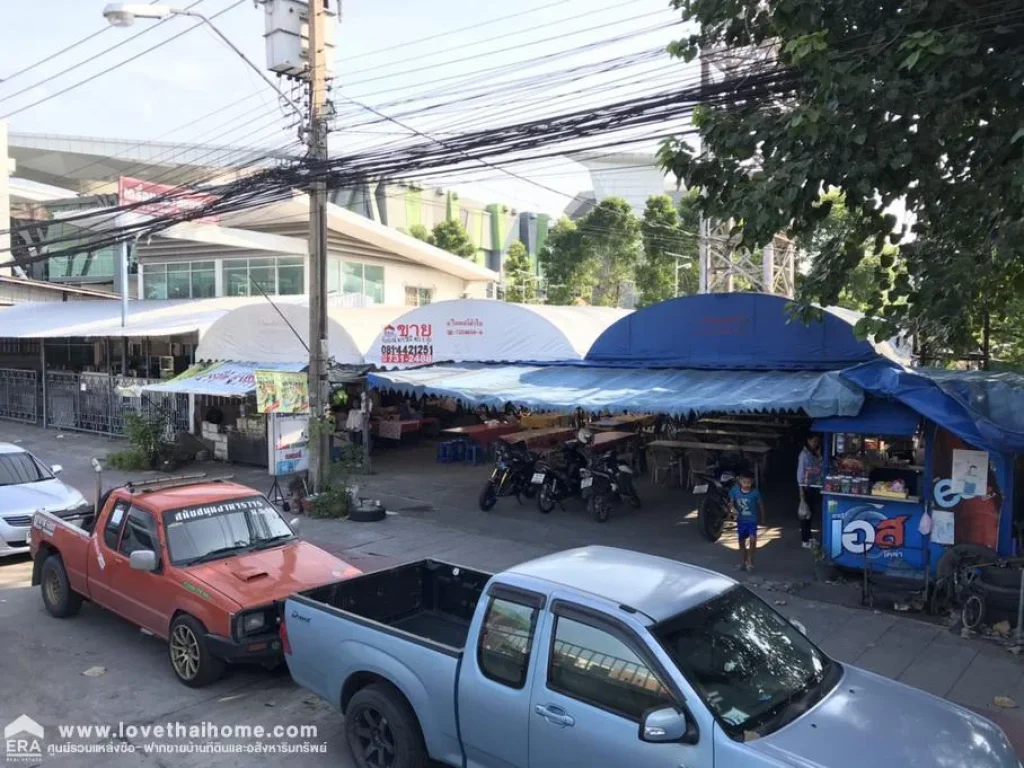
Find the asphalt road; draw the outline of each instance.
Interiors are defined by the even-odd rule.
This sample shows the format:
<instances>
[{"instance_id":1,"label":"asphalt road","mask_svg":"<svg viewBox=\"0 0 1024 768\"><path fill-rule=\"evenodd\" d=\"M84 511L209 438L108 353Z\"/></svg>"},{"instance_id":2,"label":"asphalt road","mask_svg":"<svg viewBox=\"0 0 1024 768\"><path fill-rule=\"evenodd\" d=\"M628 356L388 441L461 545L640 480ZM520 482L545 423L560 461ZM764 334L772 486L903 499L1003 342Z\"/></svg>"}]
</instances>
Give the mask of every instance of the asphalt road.
<instances>
[{"instance_id":1,"label":"asphalt road","mask_svg":"<svg viewBox=\"0 0 1024 768\"><path fill-rule=\"evenodd\" d=\"M6 725L24 713L45 727L44 745L59 742L58 725L155 725L169 723L261 726L317 726L317 737L310 739L297 738L288 743L308 742L326 745L324 753L292 754L104 754L56 756L26 765L71 765L80 768L121 765L143 768L171 768L250 766L256 761L266 766L327 766L349 768L352 764L343 738L341 714L293 684L285 671L271 672L260 669L233 669L226 678L208 688L193 690L179 683L171 671L165 644L101 609L86 603L77 617L58 621L44 611L38 589L30 586L32 562L27 558L0 560L0 625L4 641L2 672L4 696L0 697L0 725ZM148 741L137 733L132 740L112 739L125 750L129 741L139 749ZM82 674L97 666L106 670L96 677ZM93 737L79 740L84 744L112 741ZM219 739L223 743L235 743L235 739Z\"/></svg>"}]
</instances>

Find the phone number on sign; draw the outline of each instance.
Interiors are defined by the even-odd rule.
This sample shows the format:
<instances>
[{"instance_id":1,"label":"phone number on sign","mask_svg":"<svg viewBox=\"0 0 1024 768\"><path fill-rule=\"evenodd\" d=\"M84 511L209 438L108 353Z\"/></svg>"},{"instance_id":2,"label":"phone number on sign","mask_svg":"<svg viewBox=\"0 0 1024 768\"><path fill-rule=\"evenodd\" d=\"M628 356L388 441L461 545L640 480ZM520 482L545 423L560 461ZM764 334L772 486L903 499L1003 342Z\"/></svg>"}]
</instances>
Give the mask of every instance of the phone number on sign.
<instances>
[{"instance_id":1,"label":"phone number on sign","mask_svg":"<svg viewBox=\"0 0 1024 768\"><path fill-rule=\"evenodd\" d=\"M433 363L433 353L431 345L384 345L381 350L381 359L383 363Z\"/></svg>"}]
</instances>

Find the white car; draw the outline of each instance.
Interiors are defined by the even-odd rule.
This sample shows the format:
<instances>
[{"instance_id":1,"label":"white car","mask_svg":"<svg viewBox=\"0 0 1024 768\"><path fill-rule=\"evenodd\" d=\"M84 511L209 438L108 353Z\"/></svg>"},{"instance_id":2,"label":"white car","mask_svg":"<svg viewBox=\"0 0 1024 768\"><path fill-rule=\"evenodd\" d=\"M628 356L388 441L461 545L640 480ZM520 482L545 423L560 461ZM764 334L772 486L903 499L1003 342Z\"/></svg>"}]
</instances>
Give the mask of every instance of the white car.
<instances>
[{"instance_id":1,"label":"white car","mask_svg":"<svg viewBox=\"0 0 1024 768\"><path fill-rule=\"evenodd\" d=\"M63 470L59 464L48 468L33 455L19 446L9 443L0 443L0 558L29 552L29 536L33 514L38 511L48 511L65 518L85 515L92 512L92 505L80 493L55 477Z\"/></svg>"}]
</instances>

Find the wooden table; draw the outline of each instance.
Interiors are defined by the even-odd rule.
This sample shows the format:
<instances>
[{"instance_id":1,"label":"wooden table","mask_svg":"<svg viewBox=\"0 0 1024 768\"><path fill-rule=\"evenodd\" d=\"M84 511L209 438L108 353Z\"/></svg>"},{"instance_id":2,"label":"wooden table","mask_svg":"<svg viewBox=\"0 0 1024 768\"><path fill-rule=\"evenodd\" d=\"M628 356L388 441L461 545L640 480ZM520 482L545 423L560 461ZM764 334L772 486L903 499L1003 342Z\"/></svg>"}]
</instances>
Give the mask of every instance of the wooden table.
<instances>
[{"instance_id":1,"label":"wooden table","mask_svg":"<svg viewBox=\"0 0 1024 768\"><path fill-rule=\"evenodd\" d=\"M752 428L759 428L774 431L787 431L793 428L789 423L773 422L766 422L760 419L726 418L707 418L701 419L696 424L711 424L737 426L742 426Z\"/></svg>"},{"instance_id":2,"label":"wooden table","mask_svg":"<svg viewBox=\"0 0 1024 768\"><path fill-rule=\"evenodd\" d=\"M531 449L538 447L550 448L558 443L571 439L575 433L574 427L549 427L544 429L535 429L502 435L498 439L513 444L522 441Z\"/></svg>"},{"instance_id":3,"label":"wooden table","mask_svg":"<svg viewBox=\"0 0 1024 768\"><path fill-rule=\"evenodd\" d=\"M602 418L589 426L596 429L603 430L617 430L623 428L646 426L653 423L654 417L649 414L637 414Z\"/></svg>"},{"instance_id":4,"label":"wooden table","mask_svg":"<svg viewBox=\"0 0 1024 768\"><path fill-rule=\"evenodd\" d=\"M532 430L558 427L567 425L571 417L561 414L553 414L540 413L536 414L527 414L520 416L519 421L521 428L525 430Z\"/></svg>"},{"instance_id":5,"label":"wooden table","mask_svg":"<svg viewBox=\"0 0 1024 768\"><path fill-rule=\"evenodd\" d=\"M754 440L770 440L774 441L782 438L782 435L775 433L761 433L748 431L738 428L732 429L688 427L677 430L677 434L700 435L705 435L719 437L733 437Z\"/></svg>"},{"instance_id":6,"label":"wooden table","mask_svg":"<svg viewBox=\"0 0 1024 768\"><path fill-rule=\"evenodd\" d=\"M400 441L404 435L418 433L422 425L422 420L418 419L407 420L387 419L375 419L371 421L371 432L375 433L379 438L397 441Z\"/></svg>"},{"instance_id":7,"label":"wooden table","mask_svg":"<svg viewBox=\"0 0 1024 768\"><path fill-rule=\"evenodd\" d=\"M595 434L593 441L586 447L591 450L604 451L616 447L622 443L636 439L637 435L631 432L608 431Z\"/></svg>"},{"instance_id":8,"label":"wooden table","mask_svg":"<svg viewBox=\"0 0 1024 768\"><path fill-rule=\"evenodd\" d=\"M493 424L480 424L449 428L442 431L442 434L455 438L462 438L469 439L485 447L485 448L501 436L521 431L521 427L516 423L497 423Z\"/></svg>"},{"instance_id":9,"label":"wooden table","mask_svg":"<svg viewBox=\"0 0 1024 768\"><path fill-rule=\"evenodd\" d=\"M772 450L770 446L762 445L749 446L727 443L709 443L694 441L662 440L656 440L647 444L648 449L662 449L683 451L688 450L702 450L718 452L734 451L743 454L749 454L762 457ZM755 480L759 486L760 474L760 463L755 461Z\"/></svg>"}]
</instances>

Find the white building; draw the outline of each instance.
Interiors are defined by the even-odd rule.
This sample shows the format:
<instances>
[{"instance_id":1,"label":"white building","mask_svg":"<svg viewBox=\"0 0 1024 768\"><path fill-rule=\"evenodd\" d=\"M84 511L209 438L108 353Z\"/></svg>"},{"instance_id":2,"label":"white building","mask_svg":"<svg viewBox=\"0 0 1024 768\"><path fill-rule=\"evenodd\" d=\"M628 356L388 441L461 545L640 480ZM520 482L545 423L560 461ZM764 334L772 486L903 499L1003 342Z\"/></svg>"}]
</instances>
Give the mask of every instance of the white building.
<instances>
[{"instance_id":1,"label":"white building","mask_svg":"<svg viewBox=\"0 0 1024 768\"><path fill-rule=\"evenodd\" d=\"M178 299L260 295L260 288L269 295L295 295L308 293L308 197L298 194L290 200L232 214L215 223L193 223L178 225L137 245L139 297L150 299ZM327 286L329 294L352 296L355 304L417 306L435 301L462 298L492 298L500 274L335 205L328 204L328 240Z\"/></svg>"}]
</instances>

